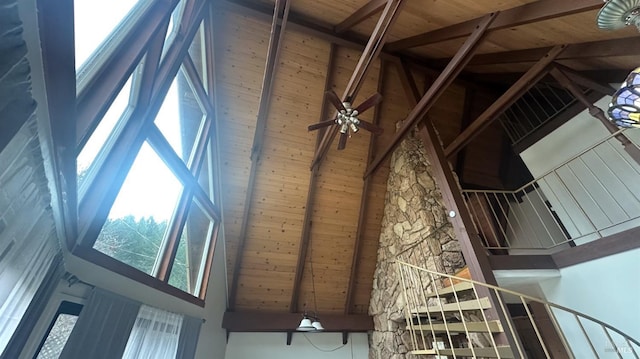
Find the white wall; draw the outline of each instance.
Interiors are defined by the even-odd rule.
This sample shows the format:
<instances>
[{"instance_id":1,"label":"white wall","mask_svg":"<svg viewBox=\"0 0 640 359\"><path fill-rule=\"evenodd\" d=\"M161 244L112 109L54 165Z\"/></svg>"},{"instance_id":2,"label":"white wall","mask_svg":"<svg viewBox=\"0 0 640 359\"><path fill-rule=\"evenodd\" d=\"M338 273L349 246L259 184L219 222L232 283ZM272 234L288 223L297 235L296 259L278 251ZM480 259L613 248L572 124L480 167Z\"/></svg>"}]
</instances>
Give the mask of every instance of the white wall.
<instances>
[{"instance_id":1,"label":"white wall","mask_svg":"<svg viewBox=\"0 0 640 359\"><path fill-rule=\"evenodd\" d=\"M268 359L296 359L300 358L313 359L331 358L336 359L367 359L369 351L368 338L367 333L350 333L348 343L343 346L341 333L314 333L310 334L298 333L293 334L291 346L286 346L286 333L231 333L227 344L226 359L251 359L255 358Z\"/></svg>"},{"instance_id":2,"label":"white wall","mask_svg":"<svg viewBox=\"0 0 640 359\"><path fill-rule=\"evenodd\" d=\"M569 267L560 270L560 276L544 280L539 283L540 288L548 301L559 304L589 315L621 330L633 338L640 338L640 248ZM568 341L575 343L574 350L583 350L576 353L576 358L583 358L594 357L589 351L588 343L583 340L581 332L573 317L557 314L561 325L568 336ZM605 336L594 334L592 340L597 351L605 357L617 357L611 352L605 352L606 342ZM598 327L592 327L586 324L584 328L592 333L602 333ZM624 342L615 336L613 340L619 344Z\"/></svg>"},{"instance_id":3,"label":"white wall","mask_svg":"<svg viewBox=\"0 0 640 359\"><path fill-rule=\"evenodd\" d=\"M547 176L544 181L539 182L540 187L573 239L585 236L578 244L599 238L595 235L589 235L599 229L602 236L610 235L640 225L640 221L636 218L640 212L640 167L624 150L621 144L614 138L591 152L563 167L554 175ZM600 121L593 118L586 110L520 154L535 179L540 177L582 151L608 136L609 132ZM640 143L640 130L630 129L625 132L635 143ZM607 96L595 104L605 110L611 98Z\"/></svg>"}]
</instances>

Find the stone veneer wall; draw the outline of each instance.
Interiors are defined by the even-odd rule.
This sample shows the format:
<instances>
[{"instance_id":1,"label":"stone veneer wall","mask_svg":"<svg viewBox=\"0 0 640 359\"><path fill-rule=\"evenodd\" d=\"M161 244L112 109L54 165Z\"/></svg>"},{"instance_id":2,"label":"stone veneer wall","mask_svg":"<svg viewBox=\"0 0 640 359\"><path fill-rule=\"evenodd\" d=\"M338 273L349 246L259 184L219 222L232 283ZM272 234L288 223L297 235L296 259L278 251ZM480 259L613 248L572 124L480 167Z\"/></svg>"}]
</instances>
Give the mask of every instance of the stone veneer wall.
<instances>
[{"instance_id":1,"label":"stone veneer wall","mask_svg":"<svg viewBox=\"0 0 640 359\"><path fill-rule=\"evenodd\" d=\"M447 219L447 212L442 202L442 196L436 185L421 141L412 134L399 145L391 159L390 170L387 187L384 216L382 221L378 255L369 310L369 314L373 316L375 329L371 337L369 359L398 359L412 357L407 353L411 348L408 334L404 329L404 321L402 287L393 261L399 259L435 271L452 274L465 266L459 244Z\"/></svg>"}]
</instances>

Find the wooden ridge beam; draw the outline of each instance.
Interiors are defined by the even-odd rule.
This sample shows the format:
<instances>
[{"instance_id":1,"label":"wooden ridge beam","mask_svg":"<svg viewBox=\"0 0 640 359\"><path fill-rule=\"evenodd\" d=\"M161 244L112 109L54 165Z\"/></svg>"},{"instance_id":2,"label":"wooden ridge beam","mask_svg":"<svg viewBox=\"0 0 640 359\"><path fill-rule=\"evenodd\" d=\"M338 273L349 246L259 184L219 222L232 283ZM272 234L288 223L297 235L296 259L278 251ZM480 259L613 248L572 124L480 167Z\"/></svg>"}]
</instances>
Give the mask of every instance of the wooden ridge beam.
<instances>
[{"instance_id":1,"label":"wooden ridge beam","mask_svg":"<svg viewBox=\"0 0 640 359\"><path fill-rule=\"evenodd\" d=\"M309 242L311 237L312 217L319 169L316 165L311 171L305 208L304 216L302 224L302 234L300 240L298 258L296 267L291 299L289 307L290 312L294 313L298 311L298 301L300 293L300 288L302 280ZM336 45L332 43L330 49L324 88L325 92L331 88L333 81L333 70L336 57ZM329 104L325 95L324 98L319 122L325 120L329 112ZM316 150L321 141L323 135L326 129L320 129L317 134L316 143Z\"/></svg>"},{"instance_id":2,"label":"wooden ridge beam","mask_svg":"<svg viewBox=\"0 0 640 359\"><path fill-rule=\"evenodd\" d=\"M499 16L489 28L488 32L527 24L592 10L602 7L602 0L576 0L568 1L546 0L541 0L501 11ZM387 50L392 52L468 36L473 32L476 24L482 17L470 20L389 43L387 46Z\"/></svg>"},{"instance_id":3,"label":"wooden ridge beam","mask_svg":"<svg viewBox=\"0 0 640 359\"><path fill-rule=\"evenodd\" d=\"M364 177L366 178L378 168L384 160L396 147L404 138L421 120L425 118L426 114L466 65L484 38L487 29L497 16L497 13L492 13L484 17L476 26L475 30L460 48L447 67L443 70L404 121L401 129L397 131L389 145L378 156L370 165L365 172Z\"/></svg>"},{"instance_id":4,"label":"wooden ridge beam","mask_svg":"<svg viewBox=\"0 0 640 359\"><path fill-rule=\"evenodd\" d=\"M635 36L633 37L569 44L563 53L558 56L557 60L564 60L588 58L640 55L640 37ZM469 63L470 66L475 65L494 65L516 63L536 62L540 58L550 51L553 47L542 47L537 48L491 53L476 55ZM444 63L447 59L434 60L434 64Z\"/></svg>"},{"instance_id":5,"label":"wooden ridge beam","mask_svg":"<svg viewBox=\"0 0 640 359\"><path fill-rule=\"evenodd\" d=\"M445 153L448 158L455 154L459 151L475 138L479 133L485 129L505 110L534 85L548 72L548 67L565 48L567 45L560 45L555 47L544 56L517 81L497 100L451 142L446 148Z\"/></svg>"},{"instance_id":6,"label":"wooden ridge beam","mask_svg":"<svg viewBox=\"0 0 640 359\"><path fill-rule=\"evenodd\" d=\"M275 312L234 312L228 311L223 315L222 326L228 332L291 332L295 330L299 324L302 317L299 313ZM321 320L326 332L365 332L374 330L374 326L372 317L361 314L341 315L343 314L323 314Z\"/></svg>"},{"instance_id":7,"label":"wooden ridge beam","mask_svg":"<svg viewBox=\"0 0 640 359\"><path fill-rule=\"evenodd\" d=\"M276 0L275 7L273 13L270 36L262 85L253 143L251 151L251 165L244 205L243 214L238 246L236 256L229 295L229 308L234 309L236 302L237 290L248 226L258 165L262 153L263 141L271 100L271 95L273 87L273 81L277 65L290 7L290 0Z\"/></svg>"},{"instance_id":8,"label":"wooden ridge beam","mask_svg":"<svg viewBox=\"0 0 640 359\"><path fill-rule=\"evenodd\" d=\"M334 32L339 34L351 29L351 28L369 18L375 14L381 11L387 2L387 0L371 0L353 13L344 20L334 27Z\"/></svg>"},{"instance_id":9,"label":"wooden ridge beam","mask_svg":"<svg viewBox=\"0 0 640 359\"><path fill-rule=\"evenodd\" d=\"M369 69L382 50L390 29L397 17L405 0L389 0L386 5L380 18L354 70L341 99L352 102L355 98L364 81L366 75ZM311 166L311 168L320 164L327 152L329 147L339 130L339 126L334 124L325 132L319 147L314 156Z\"/></svg>"},{"instance_id":10,"label":"wooden ridge beam","mask_svg":"<svg viewBox=\"0 0 640 359\"><path fill-rule=\"evenodd\" d=\"M365 222L368 204L368 198L371 176L364 180L361 196L355 240L354 243L350 268L351 268L346 294L344 314L350 314L351 308L353 301L353 295L356 281L357 271L359 267L360 253L364 236ZM378 136L371 134L370 139L367 158L368 163L374 159ZM380 68L378 78L377 92L381 94L384 88L384 78L387 65L383 60ZM381 102L374 107L373 120L373 124L378 126L380 122L380 110Z\"/></svg>"}]
</instances>

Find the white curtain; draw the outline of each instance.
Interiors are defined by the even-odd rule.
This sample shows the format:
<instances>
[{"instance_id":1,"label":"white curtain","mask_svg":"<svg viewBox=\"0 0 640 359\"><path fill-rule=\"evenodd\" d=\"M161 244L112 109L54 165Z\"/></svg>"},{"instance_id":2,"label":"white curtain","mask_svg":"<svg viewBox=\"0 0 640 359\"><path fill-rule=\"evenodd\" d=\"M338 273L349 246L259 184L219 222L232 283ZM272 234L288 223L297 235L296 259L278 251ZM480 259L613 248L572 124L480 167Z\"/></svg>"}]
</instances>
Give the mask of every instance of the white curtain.
<instances>
[{"instance_id":1,"label":"white curtain","mask_svg":"<svg viewBox=\"0 0 640 359\"><path fill-rule=\"evenodd\" d=\"M43 281L54 259L59 252L53 219L50 209L46 208L50 205L44 173L38 165L39 151L35 129L35 120L31 119L0 153L0 354L4 350Z\"/></svg>"},{"instance_id":2,"label":"white curtain","mask_svg":"<svg viewBox=\"0 0 640 359\"><path fill-rule=\"evenodd\" d=\"M169 312L148 306L142 305L139 312L132 330L124 352L123 359L172 359L176 357L183 319L182 315Z\"/></svg>"}]
</instances>

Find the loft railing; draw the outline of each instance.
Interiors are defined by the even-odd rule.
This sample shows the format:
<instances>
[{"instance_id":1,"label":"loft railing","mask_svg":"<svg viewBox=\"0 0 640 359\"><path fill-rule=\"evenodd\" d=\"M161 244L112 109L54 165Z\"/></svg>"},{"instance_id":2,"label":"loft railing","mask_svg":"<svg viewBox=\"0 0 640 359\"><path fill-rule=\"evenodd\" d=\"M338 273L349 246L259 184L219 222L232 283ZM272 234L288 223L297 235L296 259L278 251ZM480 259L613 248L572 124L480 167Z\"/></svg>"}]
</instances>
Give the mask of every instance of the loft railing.
<instances>
[{"instance_id":1,"label":"loft railing","mask_svg":"<svg viewBox=\"0 0 640 359\"><path fill-rule=\"evenodd\" d=\"M506 133L510 139L512 144L516 144L560 114L568 107L577 101L573 95L565 89L542 83L538 83L525 93L499 117L499 121Z\"/></svg>"},{"instance_id":2,"label":"loft railing","mask_svg":"<svg viewBox=\"0 0 640 359\"><path fill-rule=\"evenodd\" d=\"M430 270L402 261L396 261L403 292L403 310L411 344L410 353L416 355L428 355L432 358L578 358L639 358L640 342L616 328L586 314L537 298L495 286ZM484 312L492 306L485 294L491 292L499 299L496 310L512 320L505 323L487 318ZM504 333L516 339L511 345L499 344L495 337Z\"/></svg>"},{"instance_id":3,"label":"loft railing","mask_svg":"<svg viewBox=\"0 0 640 359\"><path fill-rule=\"evenodd\" d=\"M625 153L615 136L621 134L623 129L606 137L520 188L513 191L481 190L462 190L475 226L486 247L490 249L549 249L563 245L577 245L627 229L640 226L640 166Z\"/></svg>"}]
</instances>

